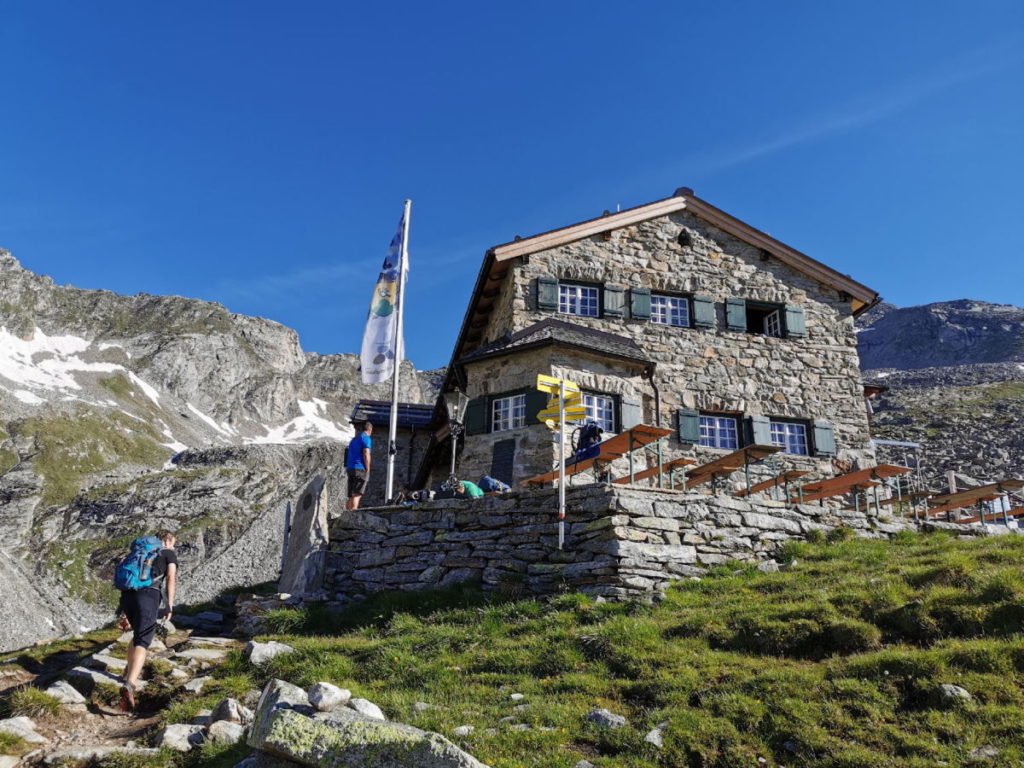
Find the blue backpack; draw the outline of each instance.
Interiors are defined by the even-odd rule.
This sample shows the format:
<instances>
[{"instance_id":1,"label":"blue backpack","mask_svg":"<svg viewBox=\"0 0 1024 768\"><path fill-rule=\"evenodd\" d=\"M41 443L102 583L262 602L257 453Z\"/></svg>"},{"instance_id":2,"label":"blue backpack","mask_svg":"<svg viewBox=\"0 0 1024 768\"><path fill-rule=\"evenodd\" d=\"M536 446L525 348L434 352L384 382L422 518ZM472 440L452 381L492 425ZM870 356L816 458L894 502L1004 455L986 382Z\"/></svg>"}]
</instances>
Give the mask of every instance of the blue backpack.
<instances>
[{"instance_id":1,"label":"blue backpack","mask_svg":"<svg viewBox=\"0 0 1024 768\"><path fill-rule=\"evenodd\" d=\"M160 539L154 536L147 536L136 539L132 542L129 553L116 567L113 580L114 586L119 590L137 590L152 586L153 582L152 573L152 564L162 548L162 543Z\"/></svg>"}]
</instances>

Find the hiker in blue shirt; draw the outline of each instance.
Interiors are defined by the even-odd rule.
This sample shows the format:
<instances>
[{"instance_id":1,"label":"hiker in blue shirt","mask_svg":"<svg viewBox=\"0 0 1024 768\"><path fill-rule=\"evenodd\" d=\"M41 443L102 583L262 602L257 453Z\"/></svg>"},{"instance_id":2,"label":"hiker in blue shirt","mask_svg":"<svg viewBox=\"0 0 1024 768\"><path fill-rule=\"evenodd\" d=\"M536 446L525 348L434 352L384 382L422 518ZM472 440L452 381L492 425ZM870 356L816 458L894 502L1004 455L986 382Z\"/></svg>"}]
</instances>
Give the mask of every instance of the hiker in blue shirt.
<instances>
[{"instance_id":1,"label":"hiker in blue shirt","mask_svg":"<svg viewBox=\"0 0 1024 768\"><path fill-rule=\"evenodd\" d=\"M371 467L372 434L373 426L371 422L367 421L362 425L362 431L353 438L346 449L346 469L348 485L348 499L346 509L351 510L358 509L365 487L368 481Z\"/></svg>"}]
</instances>

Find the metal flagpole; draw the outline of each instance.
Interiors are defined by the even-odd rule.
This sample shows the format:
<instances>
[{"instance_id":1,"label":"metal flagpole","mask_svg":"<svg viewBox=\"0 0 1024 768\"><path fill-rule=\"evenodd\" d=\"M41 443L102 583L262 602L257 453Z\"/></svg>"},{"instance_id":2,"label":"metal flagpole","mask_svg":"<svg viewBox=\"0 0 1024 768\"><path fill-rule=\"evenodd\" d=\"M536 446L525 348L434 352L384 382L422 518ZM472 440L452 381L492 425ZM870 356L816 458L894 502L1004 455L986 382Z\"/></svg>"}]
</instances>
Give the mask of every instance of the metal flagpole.
<instances>
[{"instance_id":1,"label":"metal flagpole","mask_svg":"<svg viewBox=\"0 0 1024 768\"><path fill-rule=\"evenodd\" d=\"M394 462L397 451L396 443L398 419L399 371L404 354L403 343L403 331L405 284L408 265L408 238L410 218L411 201L407 199L404 203L401 263L397 285L397 318L394 345L395 357L393 371L391 407L389 425L388 455L386 477L385 503L389 503L393 497L394 475Z\"/></svg>"},{"instance_id":2,"label":"metal flagpole","mask_svg":"<svg viewBox=\"0 0 1024 768\"><path fill-rule=\"evenodd\" d=\"M559 531L558 548L562 551L564 543L564 527L566 498L565 487L565 379L561 377L559 391L559 451L560 471L559 488Z\"/></svg>"}]
</instances>

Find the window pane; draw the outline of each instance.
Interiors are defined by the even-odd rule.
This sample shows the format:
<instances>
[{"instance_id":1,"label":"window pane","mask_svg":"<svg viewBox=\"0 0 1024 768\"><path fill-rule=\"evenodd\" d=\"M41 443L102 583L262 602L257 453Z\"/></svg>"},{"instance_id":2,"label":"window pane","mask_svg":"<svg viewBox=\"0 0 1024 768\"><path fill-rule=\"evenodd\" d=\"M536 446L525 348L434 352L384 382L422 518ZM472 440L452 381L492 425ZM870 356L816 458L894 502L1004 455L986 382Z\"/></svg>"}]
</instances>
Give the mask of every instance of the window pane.
<instances>
[{"instance_id":1,"label":"window pane","mask_svg":"<svg viewBox=\"0 0 1024 768\"><path fill-rule=\"evenodd\" d=\"M492 413L492 432L504 431L521 427L525 425L525 395L518 395L509 397L493 400Z\"/></svg>"},{"instance_id":2,"label":"window pane","mask_svg":"<svg viewBox=\"0 0 1024 768\"><path fill-rule=\"evenodd\" d=\"M599 313L599 295L598 288L591 286L582 286L559 284L559 312L568 314L597 317Z\"/></svg>"},{"instance_id":3,"label":"window pane","mask_svg":"<svg viewBox=\"0 0 1024 768\"><path fill-rule=\"evenodd\" d=\"M710 447L721 448L735 450L739 447L738 439L737 422L735 418L727 417L707 416L701 415L700 420L700 445Z\"/></svg>"},{"instance_id":4,"label":"window pane","mask_svg":"<svg viewBox=\"0 0 1024 768\"><path fill-rule=\"evenodd\" d=\"M808 451L805 425L797 423L781 422L771 422L771 430L772 444L783 448L784 452L797 455L808 455Z\"/></svg>"},{"instance_id":5,"label":"window pane","mask_svg":"<svg viewBox=\"0 0 1024 768\"><path fill-rule=\"evenodd\" d=\"M614 420L614 399L606 396L583 394L583 400L586 411L586 419L595 423L605 432L614 432L615 425Z\"/></svg>"},{"instance_id":6,"label":"window pane","mask_svg":"<svg viewBox=\"0 0 1024 768\"><path fill-rule=\"evenodd\" d=\"M651 295L651 323L677 326L689 326L689 303L687 298L658 295Z\"/></svg>"}]
</instances>

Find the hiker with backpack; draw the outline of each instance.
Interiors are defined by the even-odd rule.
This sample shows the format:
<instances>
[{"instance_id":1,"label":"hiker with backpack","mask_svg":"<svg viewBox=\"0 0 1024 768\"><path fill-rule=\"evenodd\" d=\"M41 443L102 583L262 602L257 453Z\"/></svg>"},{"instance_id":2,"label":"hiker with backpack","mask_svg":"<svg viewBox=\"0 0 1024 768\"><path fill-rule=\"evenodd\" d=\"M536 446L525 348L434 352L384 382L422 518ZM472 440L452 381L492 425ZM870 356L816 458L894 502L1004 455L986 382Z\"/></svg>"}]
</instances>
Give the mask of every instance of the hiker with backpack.
<instances>
[{"instance_id":1,"label":"hiker with backpack","mask_svg":"<svg viewBox=\"0 0 1024 768\"><path fill-rule=\"evenodd\" d=\"M176 539L175 534L163 529L155 536L142 537L132 542L129 553L116 567L113 585L122 592L118 608L121 615L119 622L123 630L131 629L134 633L127 652L127 663L121 692L122 709L134 710L136 685L145 663L147 652L156 632L158 619L170 619L173 609L176 589L177 561L175 549ZM166 596L166 607L161 607Z\"/></svg>"}]
</instances>

